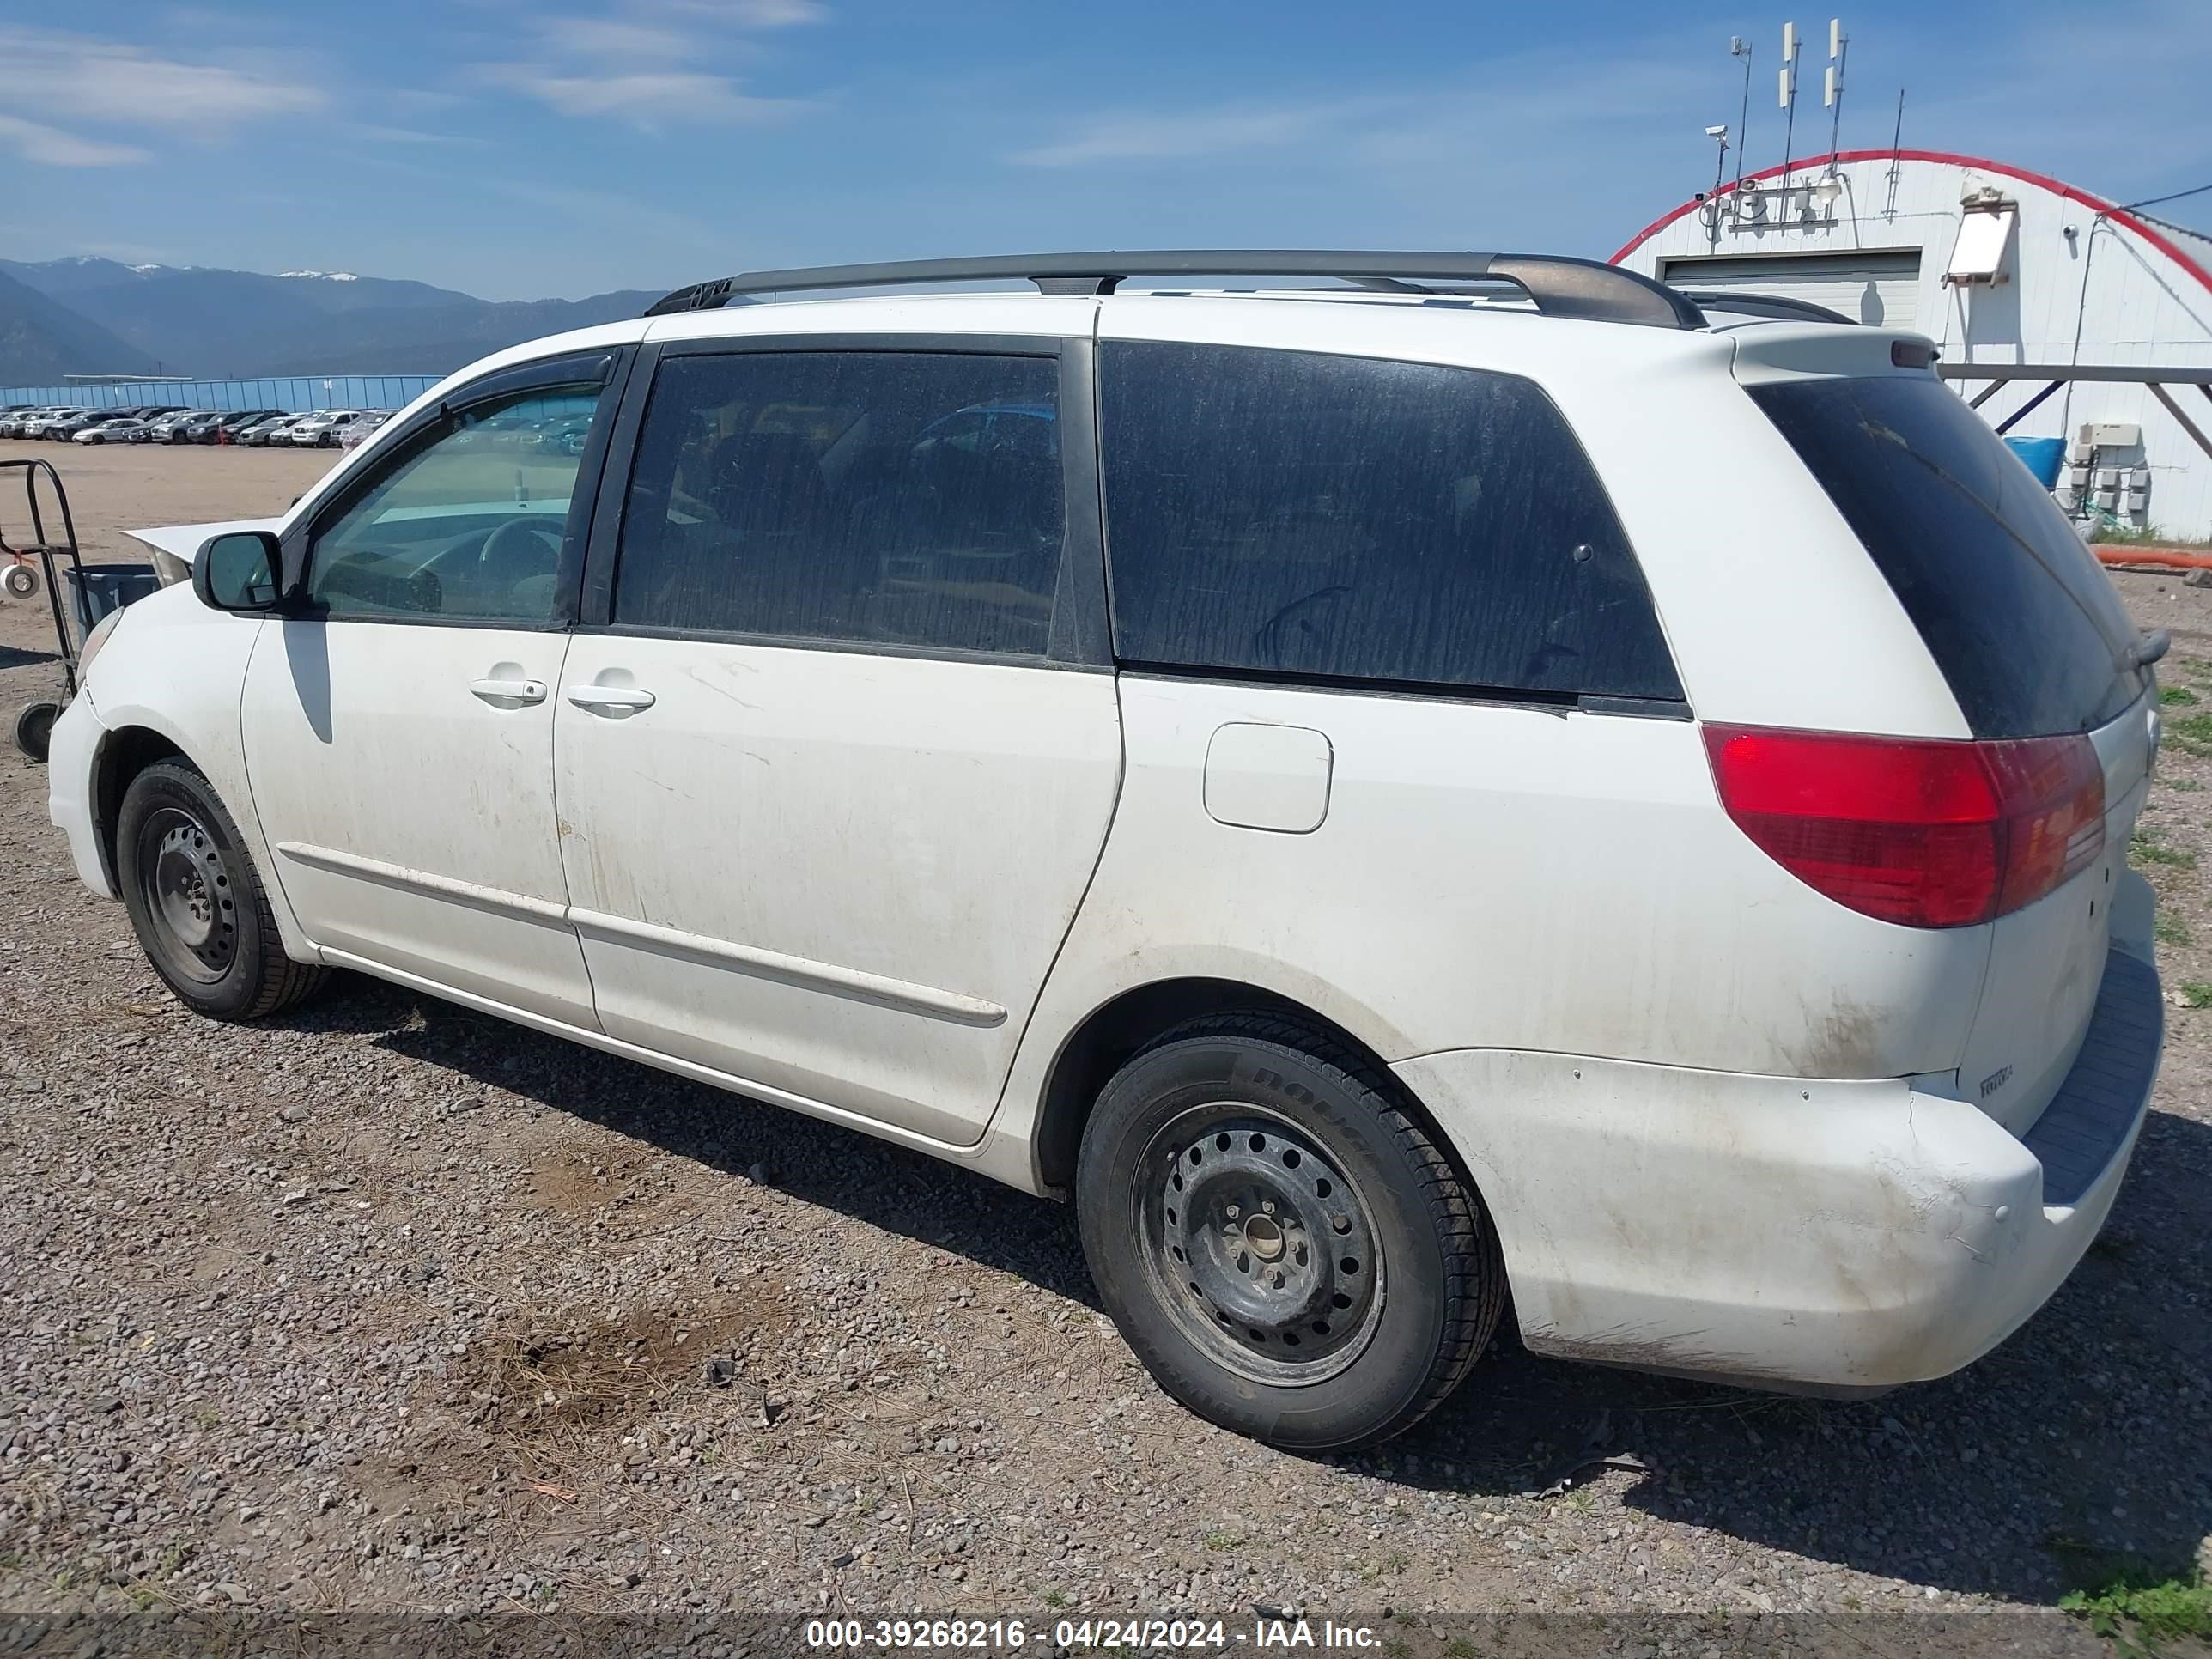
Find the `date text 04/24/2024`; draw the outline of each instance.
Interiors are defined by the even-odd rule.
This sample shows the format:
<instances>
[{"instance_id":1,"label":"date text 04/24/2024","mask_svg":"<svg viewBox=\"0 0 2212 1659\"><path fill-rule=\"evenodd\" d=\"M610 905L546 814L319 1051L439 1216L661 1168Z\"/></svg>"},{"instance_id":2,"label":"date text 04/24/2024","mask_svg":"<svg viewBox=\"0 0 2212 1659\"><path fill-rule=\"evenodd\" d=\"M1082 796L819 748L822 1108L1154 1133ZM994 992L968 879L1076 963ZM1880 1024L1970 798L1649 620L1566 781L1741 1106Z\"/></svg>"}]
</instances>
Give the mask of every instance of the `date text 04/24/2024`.
<instances>
[{"instance_id":1,"label":"date text 04/24/2024","mask_svg":"<svg viewBox=\"0 0 2212 1659\"><path fill-rule=\"evenodd\" d=\"M1048 1626L1020 1620L866 1620L851 1618L809 1620L803 1633L809 1649L862 1650L1013 1650L1049 1641L1051 1649L1066 1651L1212 1650L1246 1647L1260 1650L1371 1650L1379 1641L1369 1626L1290 1617L1259 1619L1245 1628L1218 1619L1061 1618Z\"/></svg>"}]
</instances>

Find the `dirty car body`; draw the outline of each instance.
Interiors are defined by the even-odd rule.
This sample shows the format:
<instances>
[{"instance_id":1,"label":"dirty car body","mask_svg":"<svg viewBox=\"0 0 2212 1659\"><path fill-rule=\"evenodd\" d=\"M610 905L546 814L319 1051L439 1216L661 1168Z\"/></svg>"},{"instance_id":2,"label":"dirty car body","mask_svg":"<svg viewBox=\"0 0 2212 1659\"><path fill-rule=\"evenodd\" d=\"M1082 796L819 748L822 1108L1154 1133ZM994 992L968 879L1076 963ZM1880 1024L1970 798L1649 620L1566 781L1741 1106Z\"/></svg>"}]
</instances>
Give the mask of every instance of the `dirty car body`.
<instances>
[{"instance_id":1,"label":"dirty car body","mask_svg":"<svg viewBox=\"0 0 2212 1659\"><path fill-rule=\"evenodd\" d=\"M1385 1432L1437 1391L1296 1426L1361 1370L1325 1293L1381 1331L1423 1291L1422 1232L1279 1053L1402 1122L1463 1200L1450 1249L1491 1253L1529 1347L1595 1362L1847 1394L1944 1376L2000 1343L2061 1285L2111 1208L2148 1105L2161 1033L2149 891L2124 858L2157 748L2154 655L2033 481L1928 373L1924 343L1880 331L1756 319L1670 330L1377 293L870 297L676 312L509 349L459 373L391 420L270 528L270 602L230 611L179 583L127 611L52 737L52 808L87 885L119 894L118 818L137 767L188 763L227 806L286 960L350 968L933 1153L1035 1193L1073 1193L1109 1301L1163 1382L1223 1422L1303 1444ZM1091 1172L1103 1113L1161 1052L1191 1046L1364 1207L1311 1213L1381 1255L1286 1284L1313 1187L1218 1137L1288 1231L1231 1206L1219 1289L1175 1208L1210 1139L1127 1222L1175 1280L1156 1293L1120 1279ZM1173 1292L1230 1334L1141 1335L1143 1296ZM526 422L584 434L574 452L484 453ZM1264 1281L1320 1297L1275 1327ZM1690 487L1731 456L1727 510ZM1436 1352L1489 1327L1442 1318ZM187 554L195 526L147 535Z\"/></svg>"}]
</instances>

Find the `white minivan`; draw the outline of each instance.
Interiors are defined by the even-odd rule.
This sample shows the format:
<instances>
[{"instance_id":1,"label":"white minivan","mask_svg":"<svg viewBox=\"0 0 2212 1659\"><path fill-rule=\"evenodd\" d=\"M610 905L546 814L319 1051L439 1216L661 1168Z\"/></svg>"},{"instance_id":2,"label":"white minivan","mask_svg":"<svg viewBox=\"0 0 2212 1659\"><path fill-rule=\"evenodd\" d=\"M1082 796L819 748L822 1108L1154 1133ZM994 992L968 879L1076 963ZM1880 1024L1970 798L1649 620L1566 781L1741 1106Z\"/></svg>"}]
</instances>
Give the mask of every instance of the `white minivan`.
<instances>
[{"instance_id":1,"label":"white minivan","mask_svg":"<svg viewBox=\"0 0 2212 1659\"><path fill-rule=\"evenodd\" d=\"M1340 1447L1406 1428L1462 1381L1508 1308L1534 1351L1661 1371L1848 1395L1948 1374L2004 1340L2064 1280L2110 1209L2147 1108L2162 1035L2149 890L2124 861L2160 736L2148 639L2039 485L1934 374L1928 341L1879 329L1719 313L1622 270L1537 256L1080 254L764 273L678 291L646 317L500 352L427 392L274 522L155 532L192 575L105 621L52 744L52 805L84 883L124 902L150 960L185 1003L214 1018L270 1015L343 966L926 1151L1035 1193L1072 1196L1101 1299L1164 1389L1214 1421L1291 1448ZM898 295L726 303L884 284Z\"/></svg>"}]
</instances>

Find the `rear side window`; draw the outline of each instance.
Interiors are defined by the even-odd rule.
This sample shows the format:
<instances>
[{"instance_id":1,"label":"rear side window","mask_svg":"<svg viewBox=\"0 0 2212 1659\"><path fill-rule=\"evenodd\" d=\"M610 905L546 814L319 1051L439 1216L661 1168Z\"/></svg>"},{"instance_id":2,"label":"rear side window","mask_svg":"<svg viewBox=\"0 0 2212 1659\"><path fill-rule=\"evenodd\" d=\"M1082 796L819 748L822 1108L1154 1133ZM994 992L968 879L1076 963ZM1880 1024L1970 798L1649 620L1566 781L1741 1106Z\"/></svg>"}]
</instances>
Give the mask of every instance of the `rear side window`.
<instances>
[{"instance_id":1,"label":"rear side window","mask_svg":"<svg viewBox=\"0 0 2212 1659\"><path fill-rule=\"evenodd\" d=\"M1054 358L884 350L835 352L773 351L672 357L659 370L641 430L624 520L613 604L616 623L659 629L721 631L820 641L1029 655L1045 654L1054 615L1065 526Z\"/></svg>"},{"instance_id":2,"label":"rear side window","mask_svg":"<svg viewBox=\"0 0 2212 1659\"><path fill-rule=\"evenodd\" d=\"M1244 348L1111 341L1100 357L1102 444L1116 652L1125 660L1164 665L1478 690L1677 699L1682 695L1639 570L1603 489L1563 416L1529 380L1469 369Z\"/></svg>"},{"instance_id":3,"label":"rear side window","mask_svg":"<svg viewBox=\"0 0 2212 1659\"><path fill-rule=\"evenodd\" d=\"M1752 387L1749 393L1796 451L1873 558L1920 634L1977 738L1999 738L2069 733L2098 726L2122 713L2143 689L2141 672L2120 665L2136 633L2114 588L2045 490L1978 416L1932 377L1801 380Z\"/></svg>"}]
</instances>

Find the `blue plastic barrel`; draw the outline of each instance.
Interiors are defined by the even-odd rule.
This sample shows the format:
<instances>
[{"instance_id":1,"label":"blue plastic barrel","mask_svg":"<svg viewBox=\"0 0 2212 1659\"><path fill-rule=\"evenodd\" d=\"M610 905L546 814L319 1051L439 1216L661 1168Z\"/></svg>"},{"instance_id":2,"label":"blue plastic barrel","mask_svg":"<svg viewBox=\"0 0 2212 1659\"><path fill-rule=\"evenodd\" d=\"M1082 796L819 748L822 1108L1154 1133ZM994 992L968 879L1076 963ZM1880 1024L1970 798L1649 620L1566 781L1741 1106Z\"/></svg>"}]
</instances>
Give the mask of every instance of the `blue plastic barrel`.
<instances>
[{"instance_id":1,"label":"blue plastic barrel","mask_svg":"<svg viewBox=\"0 0 2212 1659\"><path fill-rule=\"evenodd\" d=\"M2020 437L2007 436L2003 441L2035 477L2046 490L2057 488L2063 462L2066 442L2063 438Z\"/></svg>"}]
</instances>

